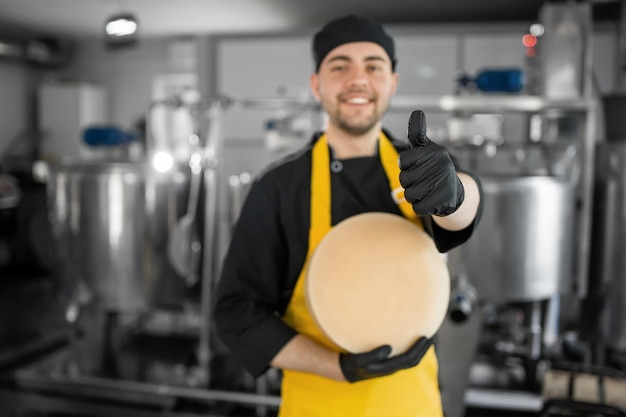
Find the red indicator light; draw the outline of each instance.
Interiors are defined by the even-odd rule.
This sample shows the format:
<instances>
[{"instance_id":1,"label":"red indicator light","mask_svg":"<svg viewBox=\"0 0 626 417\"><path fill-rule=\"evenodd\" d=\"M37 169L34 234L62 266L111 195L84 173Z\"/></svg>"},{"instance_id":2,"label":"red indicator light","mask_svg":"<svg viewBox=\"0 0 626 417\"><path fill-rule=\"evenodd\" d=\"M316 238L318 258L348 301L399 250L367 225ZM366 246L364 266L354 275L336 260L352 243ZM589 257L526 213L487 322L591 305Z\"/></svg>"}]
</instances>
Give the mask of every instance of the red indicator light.
<instances>
[{"instance_id":1,"label":"red indicator light","mask_svg":"<svg viewBox=\"0 0 626 417\"><path fill-rule=\"evenodd\" d=\"M531 34L525 34L522 38L522 42L525 47L534 47L537 43L537 37Z\"/></svg>"}]
</instances>

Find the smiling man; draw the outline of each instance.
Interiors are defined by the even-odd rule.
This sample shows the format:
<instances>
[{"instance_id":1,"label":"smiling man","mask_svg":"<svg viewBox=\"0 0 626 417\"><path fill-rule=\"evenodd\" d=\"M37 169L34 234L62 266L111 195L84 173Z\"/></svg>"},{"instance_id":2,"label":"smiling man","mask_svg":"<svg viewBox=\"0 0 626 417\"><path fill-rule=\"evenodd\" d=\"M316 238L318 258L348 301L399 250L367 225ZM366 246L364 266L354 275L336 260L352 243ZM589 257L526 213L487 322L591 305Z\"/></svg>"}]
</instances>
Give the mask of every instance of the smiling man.
<instances>
[{"instance_id":1,"label":"smiling man","mask_svg":"<svg viewBox=\"0 0 626 417\"><path fill-rule=\"evenodd\" d=\"M303 289L309 260L320 240L339 222L355 215L368 212L383 212L403 216L422 227L431 235L439 251L444 252L467 241L477 223L482 208L478 181L471 174L458 172L447 151L427 138L424 131L408 139L412 142L394 140L382 127L382 119L398 86L394 41L379 24L356 16L348 16L329 22L313 38L314 73L310 79L311 90L327 114L328 123L324 131L315 134L308 146L270 166L255 180L242 210L225 259L217 295L215 318L221 337L251 375L260 375L272 366L283 370L280 417L442 416L436 357L432 339L421 338L406 352L390 357L390 346L384 345L369 352L353 353L343 351L324 335L308 312ZM396 198L398 189L404 189L405 199Z\"/></svg>"},{"instance_id":2,"label":"smiling man","mask_svg":"<svg viewBox=\"0 0 626 417\"><path fill-rule=\"evenodd\" d=\"M329 117L328 136L338 134L353 136L358 142L360 137L380 128L380 121L388 107L390 99L396 90L398 75L390 71L391 65L390 59L383 48L377 44L369 42L353 42L338 46L329 53L320 65L319 71L311 76L311 86L316 98L320 100ZM373 145L370 140L369 145Z\"/></svg>"}]
</instances>

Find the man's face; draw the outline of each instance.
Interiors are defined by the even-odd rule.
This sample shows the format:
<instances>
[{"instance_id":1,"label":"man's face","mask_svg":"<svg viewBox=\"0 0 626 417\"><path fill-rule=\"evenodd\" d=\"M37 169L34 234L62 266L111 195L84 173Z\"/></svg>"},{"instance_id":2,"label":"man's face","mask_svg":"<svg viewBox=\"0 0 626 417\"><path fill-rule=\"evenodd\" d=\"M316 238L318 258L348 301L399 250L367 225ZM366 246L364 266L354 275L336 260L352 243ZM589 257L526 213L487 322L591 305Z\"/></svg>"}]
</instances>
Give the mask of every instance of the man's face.
<instances>
[{"instance_id":1,"label":"man's face","mask_svg":"<svg viewBox=\"0 0 626 417\"><path fill-rule=\"evenodd\" d=\"M390 101L396 90L398 79L397 74L392 71L392 64L388 55L380 45L370 42L354 42L341 45L332 50L323 60L317 73L311 76L311 88L314 95L319 100L329 116L329 123L352 135L357 136L365 134L378 125L389 105Z\"/></svg>"}]
</instances>

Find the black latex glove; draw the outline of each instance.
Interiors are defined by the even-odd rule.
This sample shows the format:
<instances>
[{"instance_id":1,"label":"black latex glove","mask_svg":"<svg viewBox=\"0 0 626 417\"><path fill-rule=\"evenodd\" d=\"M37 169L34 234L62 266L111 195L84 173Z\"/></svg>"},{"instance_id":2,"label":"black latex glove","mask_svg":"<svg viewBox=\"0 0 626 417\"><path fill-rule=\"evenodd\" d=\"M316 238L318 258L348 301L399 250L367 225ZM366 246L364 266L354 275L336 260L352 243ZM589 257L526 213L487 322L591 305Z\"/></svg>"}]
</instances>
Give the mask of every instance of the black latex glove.
<instances>
[{"instance_id":1,"label":"black latex glove","mask_svg":"<svg viewBox=\"0 0 626 417\"><path fill-rule=\"evenodd\" d=\"M455 167L446 149L430 140L426 134L426 123L424 113L417 109L410 116L408 127L408 139L412 148L401 153L399 160L401 172L399 181L405 190L405 199L411 203L416 214L421 215L431 215L445 216L454 213L464 200L464 188L456 173Z\"/></svg>"},{"instance_id":2,"label":"black latex glove","mask_svg":"<svg viewBox=\"0 0 626 417\"><path fill-rule=\"evenodd\" d=\"M406 352L389 358L392 348L388 345L384 345L371 351L359 354L342 353L339 358L341 370L348 381L355 382L367 379L388 375L400 370L416 366L421 360L426 353L428 349L433 343L434 339L430 338L422 337Z\"/></svg>"}]
</instances>

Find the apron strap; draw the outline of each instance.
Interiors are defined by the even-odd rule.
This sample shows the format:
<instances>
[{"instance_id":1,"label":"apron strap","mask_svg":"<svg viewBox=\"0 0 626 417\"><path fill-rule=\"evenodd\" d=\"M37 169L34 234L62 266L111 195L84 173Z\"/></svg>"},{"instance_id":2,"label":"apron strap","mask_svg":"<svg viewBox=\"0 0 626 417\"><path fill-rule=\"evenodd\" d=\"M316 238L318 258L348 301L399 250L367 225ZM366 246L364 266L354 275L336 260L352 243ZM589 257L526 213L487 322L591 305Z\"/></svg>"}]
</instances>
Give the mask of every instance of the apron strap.
<instances>
[{"instance_id":1,"label":"apron strap","mask_svg":"<svg viewBox=\"0 0 626 417\"><path fill-rule=\"evenodd\" d=\"M327 141L325 133L317 141L312 150L311 196L310 229L317 230L323 228L330 228L332 224L331 216L330 163L330 159Z\"/></svg>"},{"instance_id":2,"label":"apron strap","mask_svg":"<svg viewBox=\"0 0 626 417\"><path fill-rule=\"evenodd\" d=\"M391 142L382 131L379 140L379 153L383 166L388 178L392 195L392 197L405 217L410 220L415 222L418 218L410 203L408 203L404 197L404 189L401 185L399 180L400 170L398 160L398 153Z\"/></svg>"}]
</instances>

